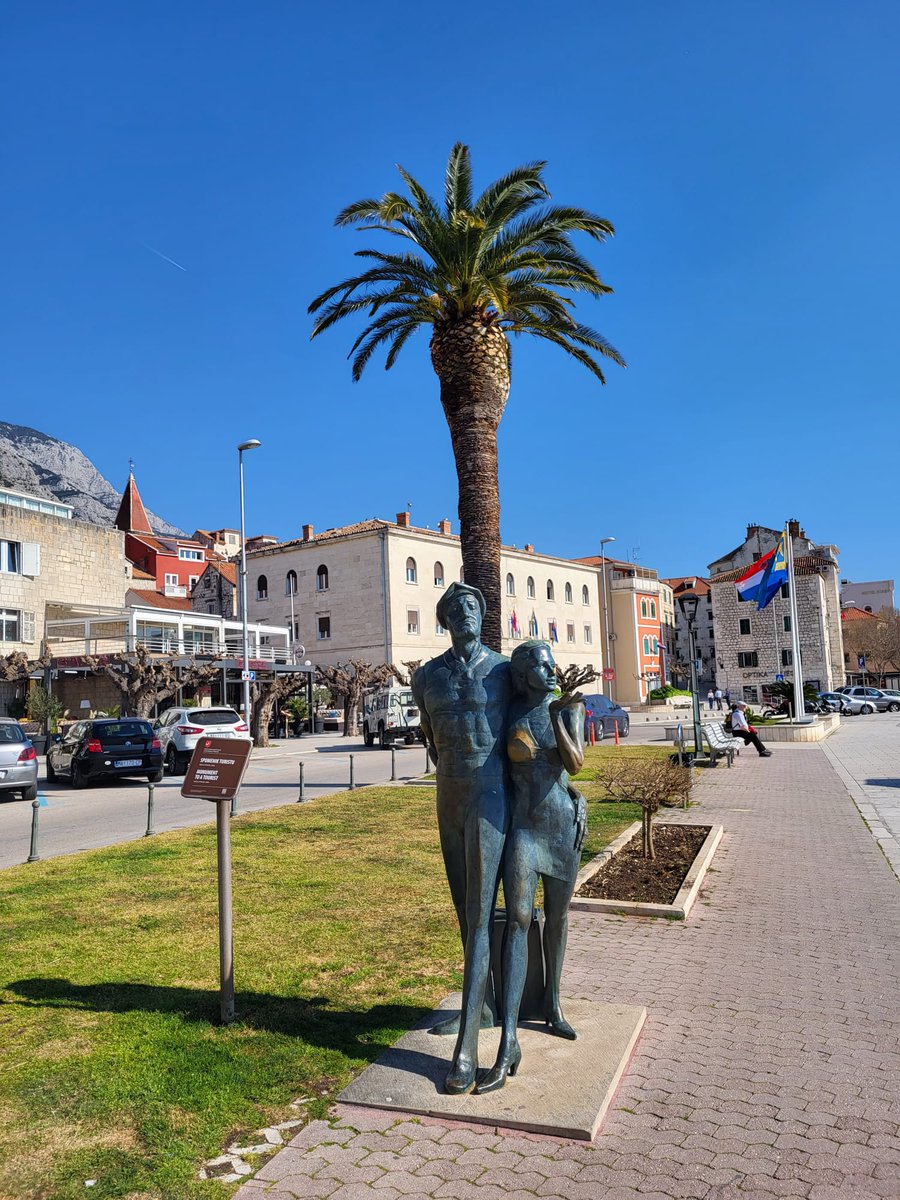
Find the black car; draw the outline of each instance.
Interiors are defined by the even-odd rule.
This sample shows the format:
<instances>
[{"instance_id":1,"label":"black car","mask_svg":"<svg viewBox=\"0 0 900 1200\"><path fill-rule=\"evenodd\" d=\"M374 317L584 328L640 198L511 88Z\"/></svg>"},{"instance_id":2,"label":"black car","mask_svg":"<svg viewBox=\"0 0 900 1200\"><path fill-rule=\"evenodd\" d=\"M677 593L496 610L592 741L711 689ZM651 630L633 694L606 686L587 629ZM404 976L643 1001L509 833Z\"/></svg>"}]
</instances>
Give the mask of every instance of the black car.
<instances>
[{"instance_id":1,"label":"black car","mask_svg":"<svg viewBox=\"0 0 900 1200\"><path fill-rule=\"evenodd\" d=\"M619 738L628 736L630 724L629 715L624 709L602 694L584 695L585 711L585 740L589 742L592 721L594 726L596 739L614 736L617 722Z\"/></svg>"},{"instance_id":2,"label":"black car","mask_svg":"<svg viewBox=\"0 0 900 1200\"><path fill-rule=\"evenodd\" d=\"M99 779L123 776L143 775L151 782L157 783L163 780L163 760L160 742L148 721L136 718L116 718L81 721L72 725L62 737L54 741L47 754L47 779L51 782L59 776L67 777L74 788L85 787Z\"/></svg>"}]
</instances>

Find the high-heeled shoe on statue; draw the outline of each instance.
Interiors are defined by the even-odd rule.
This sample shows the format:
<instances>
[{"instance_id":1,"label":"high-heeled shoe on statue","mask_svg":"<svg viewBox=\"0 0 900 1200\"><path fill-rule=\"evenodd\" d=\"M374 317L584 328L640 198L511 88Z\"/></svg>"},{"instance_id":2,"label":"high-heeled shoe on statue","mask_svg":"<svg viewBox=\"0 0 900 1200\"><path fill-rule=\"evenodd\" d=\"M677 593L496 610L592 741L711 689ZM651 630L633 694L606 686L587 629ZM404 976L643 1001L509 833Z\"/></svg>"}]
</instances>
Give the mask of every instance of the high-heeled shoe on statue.
<instances>
[{"instance_id":1,"label":"high-heeled shoe on statue","mask_svg":"<svg viewBox=\"0 0 900 1200\"><path fill-rule=\"evenodd\" d=\"M505 1053L501 1053L493 1067L478 1084L475 1090L478 1095L501 1088L505 1083L507 1075L514 1077L521 1062L521 1049L517 1041Z\"/></svg>"},{"instance_id":2,"label":"high-heeled shoe on statue","mask_svg":"<svg viewBox=\"0 0 900 1200\"><path fill-rule=\"evenodd\" d=\"M577 1040L577 1034L575 1030L563 1016L561 1011L557 1010L545 1017L545 1022L552 1034L570 1040Z\"/></svg>"},{"instance_id":3,"label":"high-heeled shoe on statue","mask_svg":"<svg viewBox=\"0 0 900 1200\"><path fill-rule=\"evenodd\" d=\"M454 1060L450 1071L445 1080L445 1093L453 1095L465 1095L474 1089L478 1064L476 1060L471 1059L464 1055L460 1054Z\"/></svg>"}]
</instances>

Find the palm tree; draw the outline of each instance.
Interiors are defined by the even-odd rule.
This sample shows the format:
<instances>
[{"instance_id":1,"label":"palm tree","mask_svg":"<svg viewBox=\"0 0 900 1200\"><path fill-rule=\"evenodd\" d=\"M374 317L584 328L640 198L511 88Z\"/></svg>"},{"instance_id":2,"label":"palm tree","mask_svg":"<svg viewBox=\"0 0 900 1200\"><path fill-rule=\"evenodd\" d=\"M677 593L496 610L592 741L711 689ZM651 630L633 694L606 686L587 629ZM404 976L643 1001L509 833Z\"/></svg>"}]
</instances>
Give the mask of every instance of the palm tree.
<instances>
[{"instance_id":1,"label":"palm tree","mask_svg":"<svg viewBox=\"0 0 900 1200\"><path fill-rule=\"evenodd\" d=\"M588 261L573 247L570 234L581 230L600 243L615 233L610 222L578 208L551 205L543 176L545 162L525 164L494 181L474 200L469 148L458 142L452 149L446 169L444 205L433 199L415 179L398 166L409 195L389 191L382 198L357 201L338 214L335 224L390 233L414 245L395 254L362 248L355 255L368 261L368 269L326 290L311 303L309 311L317 314L313 338L352 313L367 312L369 320L351 349L353 379L358 380L377 347L387 347L385 369L389 369L412 334L422 325L431 326L431 362L440 382L441 401L450 431L459 485L459 512L464 578L483 592L487 605L482 641L499 651L501 644L500 548L497 431L509 394L511 362L510 334L530 333L560 347L606 383L595 353L625 366L620 354L598 333L572 318L573 292L598 297L611 292Z\"/></svg>"}]
</instances>

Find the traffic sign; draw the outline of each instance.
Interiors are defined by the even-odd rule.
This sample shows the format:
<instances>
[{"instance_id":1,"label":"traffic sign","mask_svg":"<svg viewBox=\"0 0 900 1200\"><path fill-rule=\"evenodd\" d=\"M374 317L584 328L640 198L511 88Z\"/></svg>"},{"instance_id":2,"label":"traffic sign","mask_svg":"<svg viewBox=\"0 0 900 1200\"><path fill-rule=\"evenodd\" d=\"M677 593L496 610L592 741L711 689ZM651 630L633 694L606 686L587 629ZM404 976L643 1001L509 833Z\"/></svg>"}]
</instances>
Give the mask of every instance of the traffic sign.
<instances>
[{"instance_id":1,"label":"traffic sign","mask_svg":"<svg viewBox=\"0 0 900 1200\"><path fill-rule=\"evenodd\" d=\"M784 674L779 673L775 675L775 682L780 683L784 682L785 678Z\"/></svg>"},{"instance_id":2,"label":"traffic sign","mask_svg":"<svg viewBox=\"0 0 900 1200\"><path fill-rule=\"evenodd\" d=\"M252 744L249 740L214 737L200 739L193 753L180 793L187 798L199 798L214 801L231 800L237 795L251 752Z\"/></svg>"},{"instance_id":3,"label":"traffic sign","mask_svg":"<svg viewBox=\"0 0 900 1200\"><path fill-rule=\"evenodd\" d=\"M255 682L256 678L256 672L253 670L242 670L241 675L241 681Z\"/></svg>"}]
</instances>

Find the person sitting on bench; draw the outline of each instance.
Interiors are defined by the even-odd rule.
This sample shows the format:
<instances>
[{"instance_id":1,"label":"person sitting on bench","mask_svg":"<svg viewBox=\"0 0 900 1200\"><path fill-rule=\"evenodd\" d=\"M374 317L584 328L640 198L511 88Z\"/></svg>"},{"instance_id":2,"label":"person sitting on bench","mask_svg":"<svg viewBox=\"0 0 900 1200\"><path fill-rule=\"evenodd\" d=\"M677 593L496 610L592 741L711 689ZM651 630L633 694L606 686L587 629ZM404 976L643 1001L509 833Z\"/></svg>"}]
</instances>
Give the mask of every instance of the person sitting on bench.
<instances>
[{"instance_id":1,"label":"person sitting on bench","mask_svg":"<svg viewBox=\"0 0 900 1200\"><path fill-rule=\"evenodd\" d=\"M731 716L731 729L733 736L741 738L748 745L752 744L757 750L760 757L766 757L771 756L771 752L763 745L756 730L748 723L745 711L747 707L746 703L739 701L733 708Z\"/></svg>"}]
</instances>

